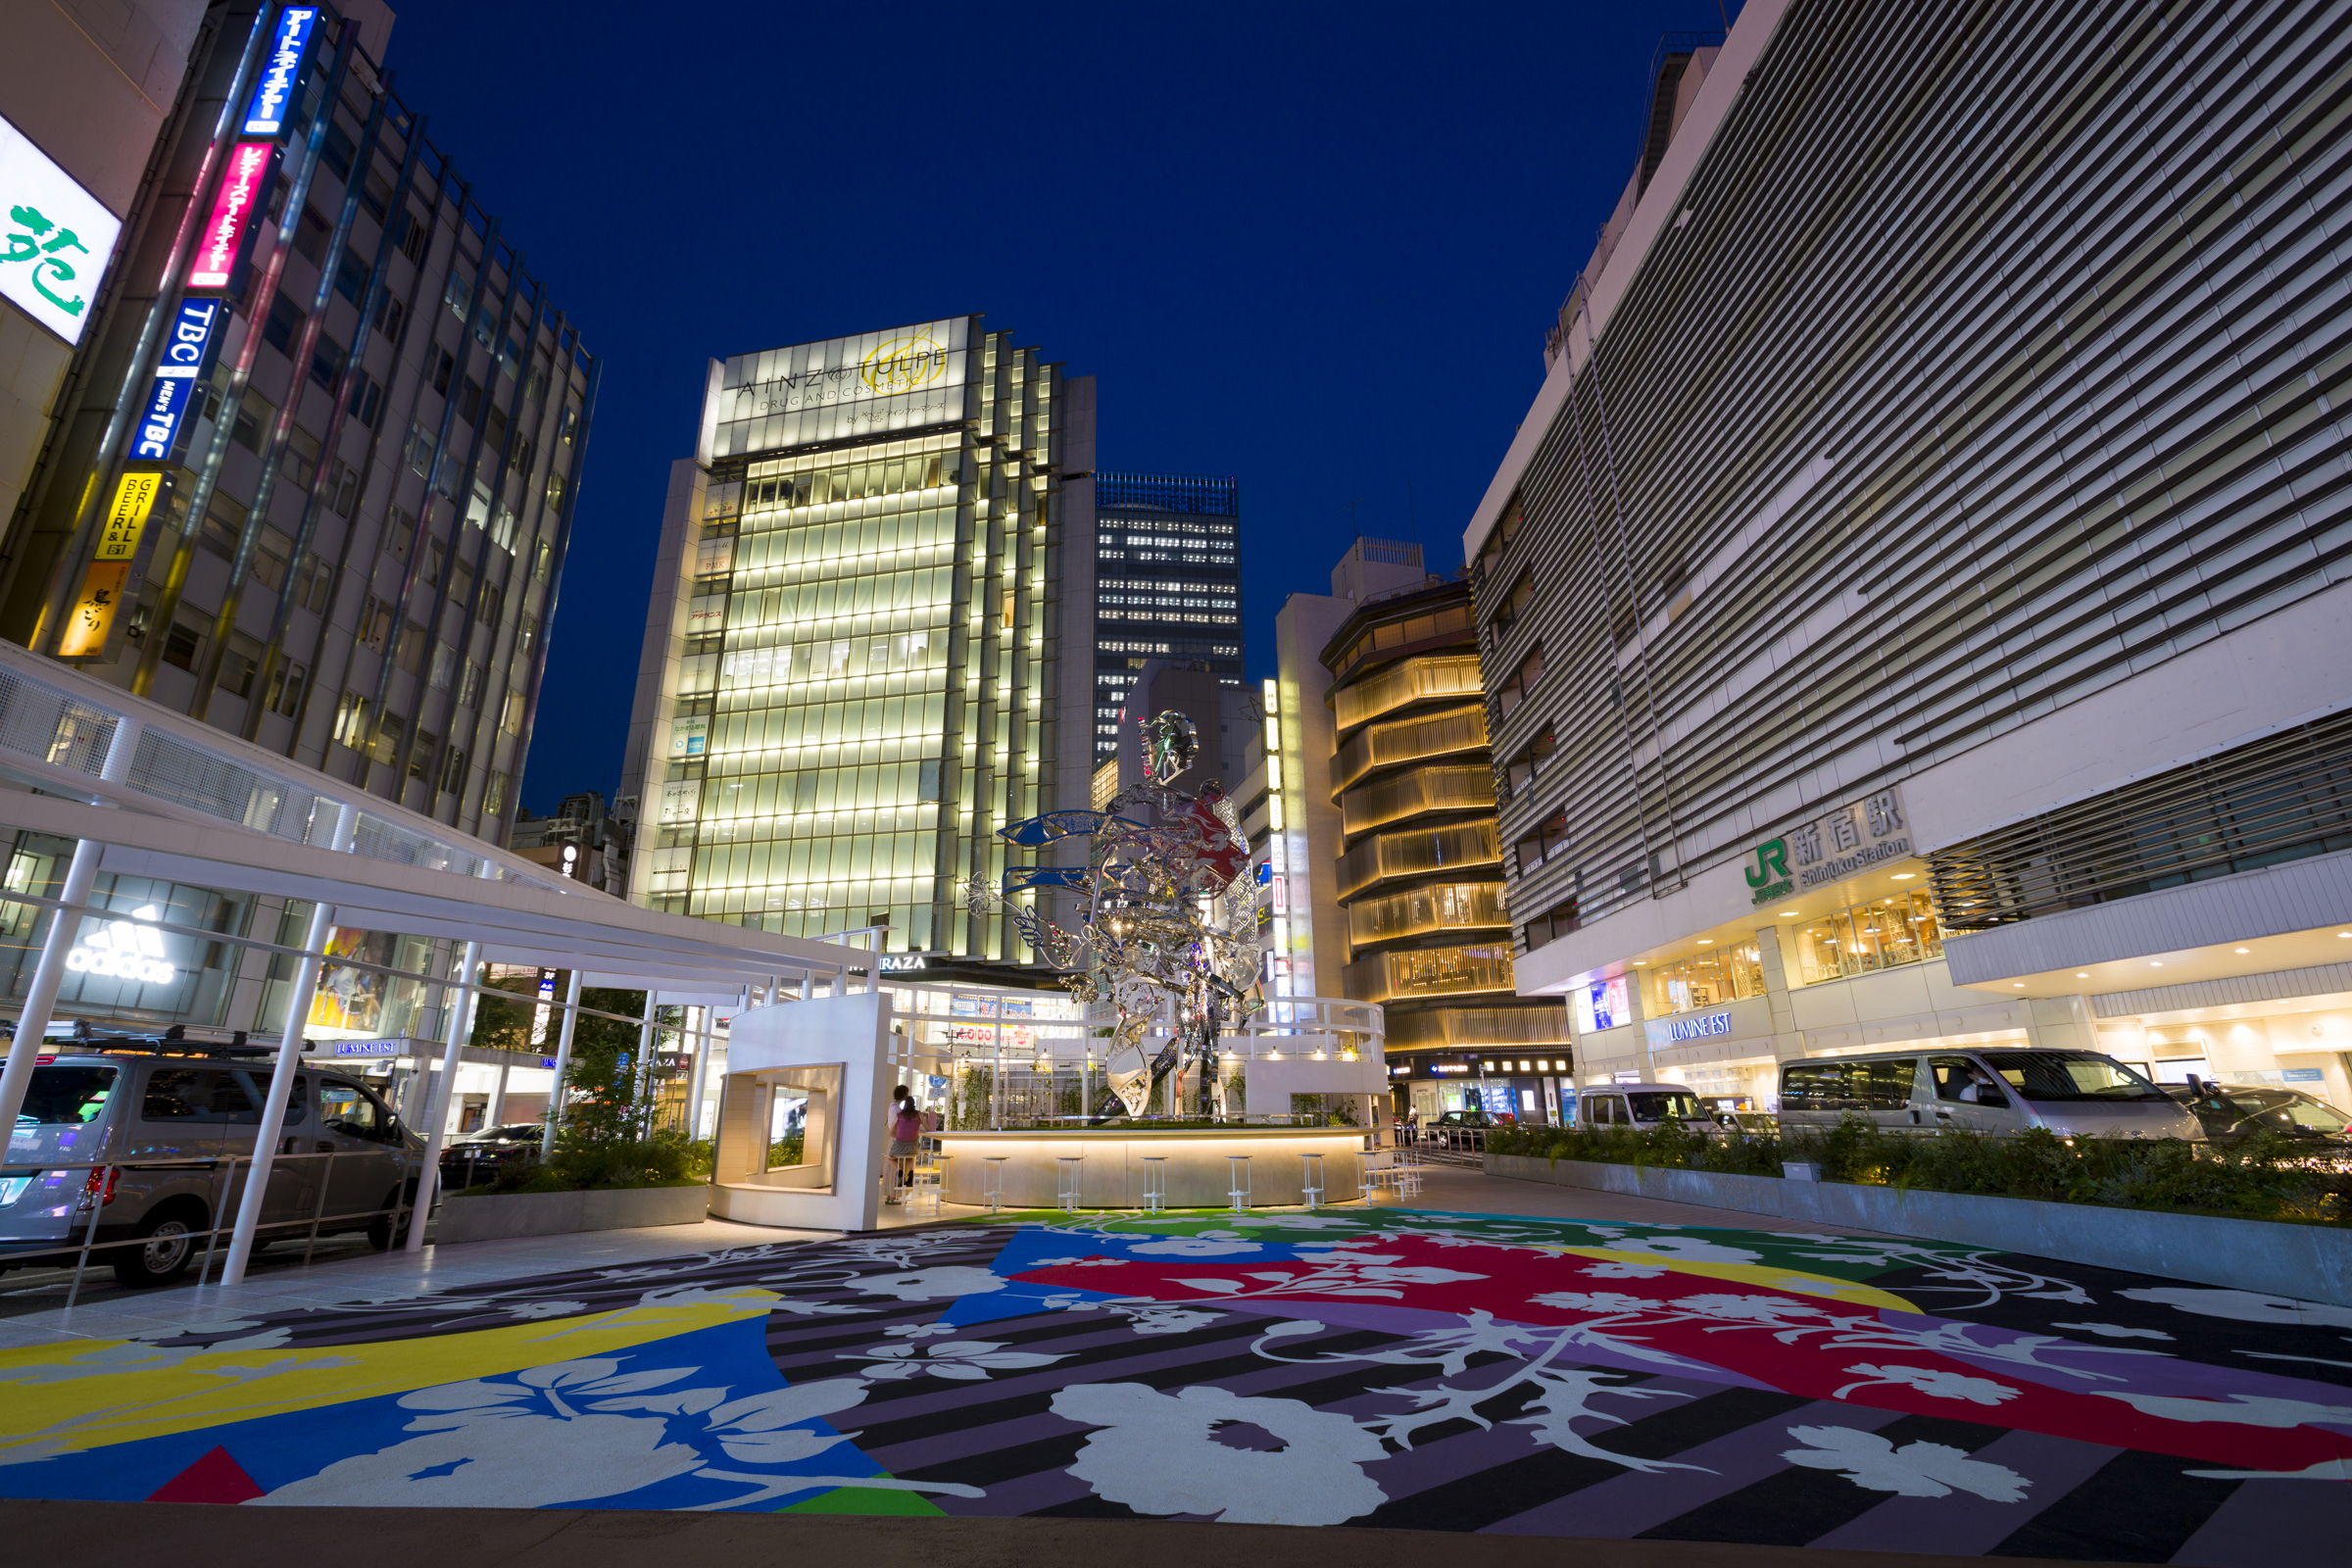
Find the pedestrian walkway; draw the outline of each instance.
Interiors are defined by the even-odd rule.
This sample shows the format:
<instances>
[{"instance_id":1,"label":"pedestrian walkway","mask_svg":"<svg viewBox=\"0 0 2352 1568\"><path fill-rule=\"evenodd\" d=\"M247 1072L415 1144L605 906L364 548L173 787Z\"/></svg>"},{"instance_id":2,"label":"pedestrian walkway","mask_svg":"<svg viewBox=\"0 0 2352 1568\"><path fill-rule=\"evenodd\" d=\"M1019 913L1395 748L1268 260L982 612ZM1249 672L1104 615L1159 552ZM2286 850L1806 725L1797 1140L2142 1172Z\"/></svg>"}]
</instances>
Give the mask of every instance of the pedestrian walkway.
<instances>
[{"instance_id":1,"label":"pedestrian walkway","mask_svg":"<svg viewBox=\"0 0 2352 1568\"><path fill-rule=\"evenodd\" d=\"M610 1510L856 1515L876 1523L875 1551L943 1560L1054 1559L1076 1521L1123 1521L1135 1547L1088 1523L1099 1549L1172 1555L1172 1526L1317 1526L1315 1552L1408 1545L1424 1532L1482 1533L1482 1553L1577 1540L1623 1564L1712 1561L1720 1544L1859 1552L2260 1565L2332 1560L2352 1522L2352 1311L1915 1240L1847 1235L1462 1173L1436 1174L1418 1205L1231 1213L999 1215L833 1239L718 1225L478 1244L248 1284L77 1310L72 1322L18 1321L0 1359L0 1496L100 1502L249 1502L335 1507L341 1533L367 1534L374 1509L545 1509L545 1534L499 1529L522 1556L563 1533L611 1544ZM151 1516L34 1513L134 1540ZM1208 1549L1244 1550L1245 1533L1219 1530Z\"/></svg>"}]
</instances>

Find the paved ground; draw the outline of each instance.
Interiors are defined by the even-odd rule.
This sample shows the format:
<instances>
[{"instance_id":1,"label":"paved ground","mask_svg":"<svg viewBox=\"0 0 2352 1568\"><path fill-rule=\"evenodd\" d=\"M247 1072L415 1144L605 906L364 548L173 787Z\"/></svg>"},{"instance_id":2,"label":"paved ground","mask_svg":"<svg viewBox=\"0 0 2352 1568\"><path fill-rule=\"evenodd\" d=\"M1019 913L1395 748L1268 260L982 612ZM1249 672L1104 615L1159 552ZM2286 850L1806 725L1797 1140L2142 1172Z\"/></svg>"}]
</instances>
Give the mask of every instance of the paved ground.
<instances>
[{"instance_id":1,"label":"paved ground","mask_svg":"<svg viewBox=\"0 0 2352 1568\"><path fill-rule=\"evenodd\" d=\"M1635 1565L1906 1553L2260 1565L2340 1561L2352 1521L2352 1311L1916 1241L1765 1229L1755 1217L1446 1171L1409 1207L1166 1216L999 1215L823 1241L724 1224L473 1245L257 1278L237 1293L177 1291L0 1323L0 1523L14 1543L175 1540L211 1526L108 1510L138 1501L331 1505L339 1541L450 1543L451 1508L546 1509L465 1516L475 1562L591 1561L668 1543L710 1557L853 1541L873 1561L1056 1563L1079 1552L1171 1559L1211 1519L1211 1549L1277 1550L1302 1562L1431 1543L1426 1532L1482 1533L1481 1552L1512 1565L1570 1537L1605 1563ZM793 1514L749 1538L741 1512ZM824 1515L857 1515L860 1536L837 1539ZM1264 1539L1252 1526L1343 1527Z\"/></svg>"}]
</instances>

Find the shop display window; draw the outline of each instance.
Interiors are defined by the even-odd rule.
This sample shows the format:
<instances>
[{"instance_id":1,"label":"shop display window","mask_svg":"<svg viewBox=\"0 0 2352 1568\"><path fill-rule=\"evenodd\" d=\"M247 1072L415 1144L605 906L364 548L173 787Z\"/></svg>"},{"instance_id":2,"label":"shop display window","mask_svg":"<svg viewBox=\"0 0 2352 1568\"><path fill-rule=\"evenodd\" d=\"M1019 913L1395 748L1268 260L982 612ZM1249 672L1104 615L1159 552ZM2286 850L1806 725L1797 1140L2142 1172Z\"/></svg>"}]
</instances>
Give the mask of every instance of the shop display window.
<instances>
[{"instance_id":1,"label":"shop display window","mask_svg":"<svg viewBox=\"0 0 2352 1568\"><path fill-rule=\"evenodd\" d=\"M1851 907L1827 917L1806 922L1791 935L1795 961L1789 968L1792 982L1812 984L1942 957L1940 923L1928 894L1917 891Z\"/></svg>"},{"instance_id":2,"label":"shop display window","mask_svg":"<svg viewBox=\"0 0 2352 1568\"><path fill-rule=\"evenodd\" d=\"M1764 994L1764 986L1760 949L1753 943L1732 945L1657 967L1648 972L1645 1013L1663 1015L1720 1006L1734 1001Z\"/></svg>"}]
</instances>

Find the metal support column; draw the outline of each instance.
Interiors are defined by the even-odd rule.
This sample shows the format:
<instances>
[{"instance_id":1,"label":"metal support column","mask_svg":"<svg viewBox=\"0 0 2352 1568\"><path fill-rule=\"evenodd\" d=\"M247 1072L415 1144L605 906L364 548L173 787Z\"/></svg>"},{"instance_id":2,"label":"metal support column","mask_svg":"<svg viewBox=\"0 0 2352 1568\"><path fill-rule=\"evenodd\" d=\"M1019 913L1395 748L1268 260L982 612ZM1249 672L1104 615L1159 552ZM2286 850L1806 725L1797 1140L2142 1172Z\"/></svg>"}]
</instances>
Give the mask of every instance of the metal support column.
<instances>
[{"instance_id":1,"label":"metal support column","mask_svg":"<svg viewBox=\"0 0 2352 1568\"><path fill-rule=\"evenodd\" d=\"M468 1032L481 953L480 941L469 941L465 947L449 1006L441 1085L428 1112L424 1154L405 1247L411 1254L422 1251L425 1224L437 1188L438 1164L456 1090L456 1077Z\"/></svg>"},{"instance_id":2,"label":"metal support column","mask_svg":"<svg viewBox=\"0 0 2352 1568\"><path fill-rule=\"evenodd\" d=\"M288 1100L300 1066L300 1054L320 969L319 954L324 951L334 915L334 906L321 901L315 904L304 941L304 956L297 960L277 1052L247 1172L220 1282L223 1287L239 1285L245 1277L269 1192L272 1165L283 1130ZM356 835L358 807L345 803L340 808L327 848L338 853L348 852Z\"/></svg>"},{"instance_id":3,"label":"metal support column","mask_svg":"<svg viewBox=\"0 0 2352 1568\"><path fill-rule=\"evenodd\" d=\"M697 1040L689 1090L686 1132L690 1141L701 1137L701 1117L710 1062L714 1046L714 1011L706 1004L702 1009L702 1027Z\"/></svg>"},{"instance_id":4,"label":"metal support column","mask_svg":"<svg viewBox=\"0 0 2352 1568\"><path fill-rule=\"evenodd\" d=\"M562 1122L562 1102L566 1088L569 1060L574 1041L584 975L576 966L570 973L548 1104L542 1146L542 1155L552 1153Z\"/></svg>"}]
</instances>

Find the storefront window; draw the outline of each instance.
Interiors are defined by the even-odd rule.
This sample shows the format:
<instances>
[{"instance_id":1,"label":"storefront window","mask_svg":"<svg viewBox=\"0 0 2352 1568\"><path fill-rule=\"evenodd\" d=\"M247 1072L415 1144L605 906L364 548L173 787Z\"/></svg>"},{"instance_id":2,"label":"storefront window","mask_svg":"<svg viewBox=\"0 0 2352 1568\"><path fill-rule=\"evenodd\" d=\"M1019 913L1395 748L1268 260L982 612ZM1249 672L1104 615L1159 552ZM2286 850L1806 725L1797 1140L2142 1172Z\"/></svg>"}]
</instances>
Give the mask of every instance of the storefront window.
<instances>
[{"instance_id":1,"label":"storefront window","mask_svg":"<svg viewBox=\"0 0 2352 1568\"><path fill-rule=\"evenodd\" d=\"M1663 965L1649 972L1647 999L1654 1016L1719 1006L1733 1001L1764 994L1760 950L1754 943L1737 944Z\"/></svg>"},{"instance_id":2,"label":"storefront window","mask_svg":"<svg viewBox=\"0 0 2352 1568\"><path fill-rule=\"evenodd\" d=\"M1863 905L1806 923L1792 935L1796 960L1791 977L1804 984L1839 979L1886 968L1942 957L1940 927L1928 893L1914 892Z\"/></svg>"}]
</instances>

